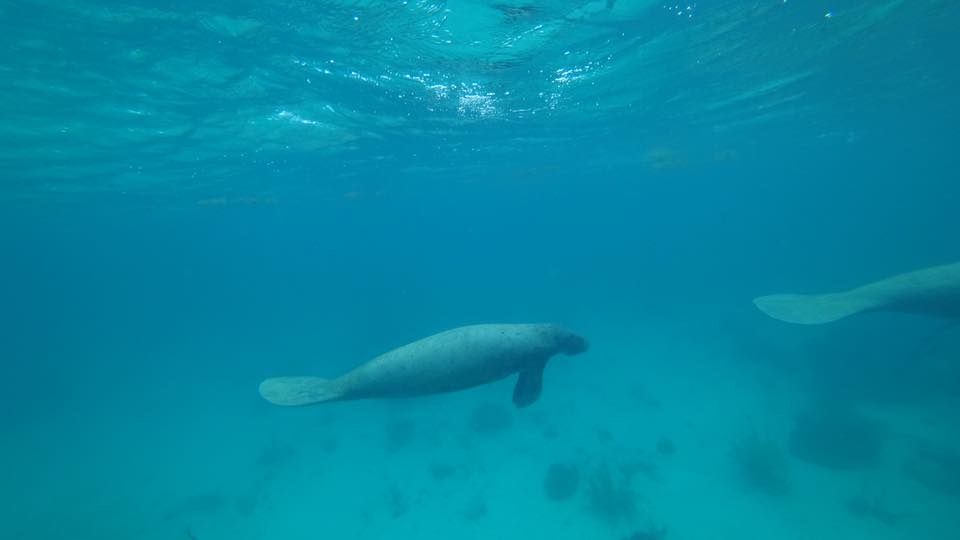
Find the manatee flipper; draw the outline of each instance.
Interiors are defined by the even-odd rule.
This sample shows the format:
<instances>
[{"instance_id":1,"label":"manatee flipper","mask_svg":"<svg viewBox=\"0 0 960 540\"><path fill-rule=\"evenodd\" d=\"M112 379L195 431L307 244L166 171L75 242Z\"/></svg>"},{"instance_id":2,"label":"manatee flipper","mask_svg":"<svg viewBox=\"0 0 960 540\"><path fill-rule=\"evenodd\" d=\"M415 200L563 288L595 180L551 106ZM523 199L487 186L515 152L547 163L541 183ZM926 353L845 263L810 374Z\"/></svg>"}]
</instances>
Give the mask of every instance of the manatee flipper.
<instances>
[{"instance_id":1,"label":"manatee flipper","mask_svg":"<svg viewBox=\"0 0 960 540\"><path fill-rule=\"evenodd\" d=\"M268 401L276 405L287 406L302 406L321 403L336 400L342 397L342 394L333 381L323 378L307 376L294 376L292 377L279 377L266 379L260 383L259 388L260 395Z\"/></svg>"},{"instance_id":2,"label":"manatee flipper","mask_svg":"<svg viewBox=\"0 0 960 540\"><path fill-rule=\"evenodd\" d=\"M513 402L516 407L520 408L528 406L536 402L540 396L542 388L542 380L543 372L546 362L542 362L523 371L520 370L513 394Z\"/></svg>"},{"instance_id":3,"label":"manatee flipper","mask_svg":"<svg viewBox=\"0 0 960 540\"><path fill-rule=\"evenodd\" d=\"M764 296L754 299L754 303L759 310L771 317L789 323L813 325L831 322L876 307L876 302L866 297L845 292L841 293L804 295L800 294L779 294Z\"/></svg>"}]
</instances>

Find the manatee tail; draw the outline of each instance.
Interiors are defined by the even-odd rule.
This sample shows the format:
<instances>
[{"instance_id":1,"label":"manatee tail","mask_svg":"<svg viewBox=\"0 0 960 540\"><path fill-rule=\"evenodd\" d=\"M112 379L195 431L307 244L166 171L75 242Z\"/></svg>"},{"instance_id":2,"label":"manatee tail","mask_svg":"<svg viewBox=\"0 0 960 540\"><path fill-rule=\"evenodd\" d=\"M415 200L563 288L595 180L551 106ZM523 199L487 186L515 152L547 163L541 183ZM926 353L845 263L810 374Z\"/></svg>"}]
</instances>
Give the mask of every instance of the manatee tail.
<instances>
[{"instance_id":1,"label":"manatee tail","mask_svg":"<svg viewBox=\"0 0 960 540\"><path fill-rule=\"evenodd\" d=\"M753 301L759 310L771 317L789 323L813 325L832 322L875 307L875 303L865 298L845 292L841 293L807 295L795 294L779 294L759 297Z\"/></svg>"},{"instance_id":2,"label":"manatee tail","mask_svg":"<svg viewBox=\"0 0 960 540\"><path fill-rule=\"evenodd\" d=\"M302 406L322 403L336 400L342 398L342 392L333 381L323 378L307 376L295 376L291 377L279 377L266 379L260 383L259 388L260 395L272 404L283 406Z\"/></svg>"}]
</instances>

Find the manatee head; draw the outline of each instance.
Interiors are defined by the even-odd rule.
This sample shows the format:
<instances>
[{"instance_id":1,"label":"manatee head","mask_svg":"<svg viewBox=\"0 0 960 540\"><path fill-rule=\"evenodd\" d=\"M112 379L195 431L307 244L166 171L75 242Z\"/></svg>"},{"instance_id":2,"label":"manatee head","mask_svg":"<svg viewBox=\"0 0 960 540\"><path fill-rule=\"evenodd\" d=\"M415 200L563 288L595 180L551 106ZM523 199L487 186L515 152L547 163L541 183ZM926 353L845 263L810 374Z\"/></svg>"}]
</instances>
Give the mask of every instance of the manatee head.
<instances>
[{"instance_id":1,"label":"manatee head","mask_svg":"<svg viewBox=\"0 0 960 540\"><path fill-rule=\"evenodd\" d=\"M553 336L558 352L570 356L579 354L588 350L589 344L586 339L560 326L552 325Z\"/></svg>"}]
</instances>

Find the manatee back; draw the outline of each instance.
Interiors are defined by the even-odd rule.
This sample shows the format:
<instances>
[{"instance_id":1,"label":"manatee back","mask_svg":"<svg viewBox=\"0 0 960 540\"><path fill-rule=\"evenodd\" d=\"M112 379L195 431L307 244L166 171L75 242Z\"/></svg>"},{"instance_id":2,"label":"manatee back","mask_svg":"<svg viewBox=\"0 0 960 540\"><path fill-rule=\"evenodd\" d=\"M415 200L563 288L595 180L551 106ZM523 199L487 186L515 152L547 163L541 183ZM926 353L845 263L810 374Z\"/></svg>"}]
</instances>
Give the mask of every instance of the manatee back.
<instances>
[{"instance_id":1,"label":"manatee back","mask_svg":"<svg viewBox=\"0 0 960 540\"><path fill-rule=\"evenodd\" d=\"M916 313L949 317L960 317L960 263L953 263L919 270L897 275L852 290L861 296L871 297L884 310Z\"/></svg>"},{"instance_id":2,"label":"manatee back","mask_svg":"<svg viewBox=\"0 0 960 540\"><path fill-rule=\"evenodd\" d=\"M543 361L557 352L552 325L526 324L483 324L454 328L405 345L381 355L362 365L341 378L351 397L401 397L459 390L499 380L521 370L532 362Z\"/></svg>"}]
</instances>

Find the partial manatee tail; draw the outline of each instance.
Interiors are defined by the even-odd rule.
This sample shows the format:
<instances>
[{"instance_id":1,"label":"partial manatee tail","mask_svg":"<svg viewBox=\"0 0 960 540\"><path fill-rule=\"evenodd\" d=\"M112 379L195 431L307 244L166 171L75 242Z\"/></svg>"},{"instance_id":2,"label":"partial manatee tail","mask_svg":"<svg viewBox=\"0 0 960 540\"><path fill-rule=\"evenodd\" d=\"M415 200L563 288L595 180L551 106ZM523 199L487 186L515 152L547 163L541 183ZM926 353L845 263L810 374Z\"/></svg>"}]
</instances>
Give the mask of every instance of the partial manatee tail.
<instances>
[{"instance_id":1,"label":"partial manatee tail","mask_svg":"<svg viewBox=\"0 0 960 540\"><path fill-rule=\"evenodd\" d=\"M798 294L779 294L759 297L753 301L759 310L771 317L789 323L813 325L832 322L874 307L873 302L849 293L835 293L829 294L802 295Z\"/></svg>"},{"instance_id":2,"label":"partial manatee tail","mask_svg":"<svg viewBox=\"0 0 960 540\"><path fill-rule=\"evenodd\" d=\"M304 376L294 376L292 377L279 377L266 379L260 383L259 388L260 395L272 404L283 406L304 406L337 400L343 395L330 380L318 377Z\"/></svg>"}]
</instances>

